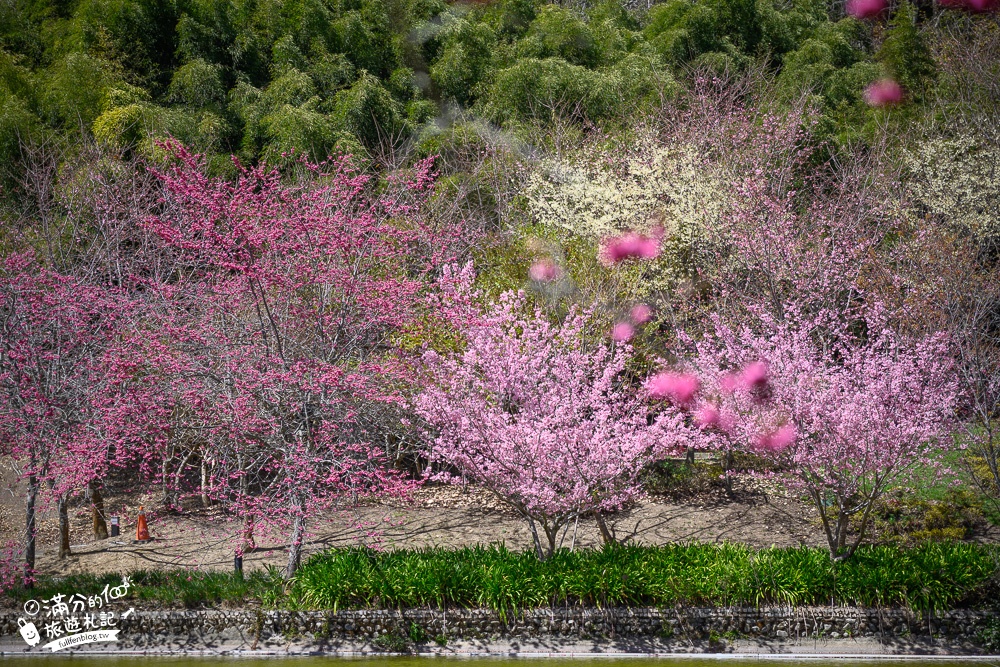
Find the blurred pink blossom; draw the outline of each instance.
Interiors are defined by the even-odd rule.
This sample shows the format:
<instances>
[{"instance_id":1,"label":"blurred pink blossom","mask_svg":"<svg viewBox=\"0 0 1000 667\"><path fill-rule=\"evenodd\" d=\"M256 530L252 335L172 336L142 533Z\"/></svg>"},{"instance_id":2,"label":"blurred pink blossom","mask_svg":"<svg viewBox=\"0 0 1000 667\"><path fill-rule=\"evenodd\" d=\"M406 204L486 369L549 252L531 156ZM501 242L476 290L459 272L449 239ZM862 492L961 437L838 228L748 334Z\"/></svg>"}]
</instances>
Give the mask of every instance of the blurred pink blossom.
<instances>
[{"instance_id":1,"label":"blurred pink blossom","mask_svg":"<svg viewBox=\"0 0 1000 667\"><path fill-rule=\"evenodd\" d=\"M793 424L787 424L770 433L762 434L757 437L756 442L758 449L769 452L777 453L786 449L795 441L797 434L796 430Z\"/></svg>"},{"instance_id":2,"label":"blurred pink blossom","mask_svg":"<svg viewBox=\"0 0 1000 667\"><path fill-rule=\"evenodd\" d=\"M900 85L892 79L881 79L868 86L864 93L864 99L870 106L877 107L881 107L899 104L903 98L903 91Z\"/></svg>"},{"instance_id":3,"label":"blurred pink blossom","mask_svg":"<svg viewBox=\"0 0 1000 667\"><path fill-rule=\"evenodd\" d=\"M972 11L983 13L997 10L1000 6L1000 0L966 0L966 7Z\"/></svg>"},{"instance_id":4,"label":"blurred pink blossom","mask_svg":"<svg viewBox=\"0 0 1000 667\"><path fill-rule=\"evenodd\" d=\"M721 377L719 384L720 390L726 394L732 394L741 386L742 381L739 375L732 373L727 373Z\"/></svg>"},{"instance_id":5,"label":"blurred pink blossom","mask_svg":"<svg viewBox=\"0 0 1000 667\"><path fill-rule=\"evenodd\" d=\"M625 322L619 322L612 328L612 339L617 342L623 342L628 340L635 334L633 327L629 324Z\"/></svg>"},{"instance_id":6,"label":"blurred pink blossom","mask_svg":"<svg viewBox=\"0 0 1000 667\"><path fill-rule=\"evenodd\" d=\"M709 428L718 424L720 420L720 413L717 406L710 403L706 403L694 414L694 420L697 425L703 428Z\"/></svg>"},{"instance_id":7,"label":"blurred pink blossom","mask_svg":"<svg viewBox=\"0 0 1000 667\"><path fill-rule=\"evenodd\" d=\"M563 274L561 269L552 259L547 258L535 261L529 269L529 277L533 280L541 282L550 282L559 278Z\"/></svg>"},{"instance_id":8,"label":"blurred pink blossom","mask_svg":"<svg viewBox=\"0 0 1000 667\"><path fill-rule=\"evenodd\" d=\"M886 9L887 5L886 0L849 0L846 7L846 12L850 15L863 19L871 18L878 15Z\"/></svg>"},{"instance_id":9,"label":"blurred pink blossom","mask_svg":"<svg viewBox=\"0 0 1000 667\"><path fill-rule=\"evenodd\" d=\"M600 253L600 260L608 265L617 263L628 258L653 259L659 255L660 251L659 242L656 238L644 236L633 232L629 232L621 236L607 239L603 242Z\"/></svg>"},{"instance_id":10,"label":"blurred pink blossom","mask_svg":"<svg viewBox=\"0 0 1000 667\"><path fill-rule=\"evenodd\" d=\"M649 393L655 398L668 398L679 405L689 403L697 391L700 385L698 378L692 375L667 372L662 372L651 378L647 385Z\"/></svg>"},{"instance_id":11,"label":"blurred pink blossom","mask_svg":"<svg viewBox=\"0 0 1000 667\"><path fill-rule=\"evenodd\" d=\"M945 7L957 9L964 9L978 13L983 13L997 10L1000 6L1000 0L940 0L941 5Z\"/></svg>"},{"instance_id":12,"label":"blurred pink blossom","mask_svg":"<svg viewBox=\"0 0 1000 667\"><path fill-rule=\"evenodd\" d=\"M632 320L636 325L640 325L644 324L650 320L652 316L652 311L651 307L643 303L641 303L636 305L631 309L630 316Z\"/></svg>"},{"instance_id":13,"label":"blurred pink blossom","mask_svg":"<svg viewBox=\"0 0 1000 667\"><path fill-rule=\"evenodd\" d=\"M768 379L768 368L766 363L758 361L749 364L744 368L740 379L744 386L749 389L759 388L765 385Z\"/></svg>"}]
</instances>

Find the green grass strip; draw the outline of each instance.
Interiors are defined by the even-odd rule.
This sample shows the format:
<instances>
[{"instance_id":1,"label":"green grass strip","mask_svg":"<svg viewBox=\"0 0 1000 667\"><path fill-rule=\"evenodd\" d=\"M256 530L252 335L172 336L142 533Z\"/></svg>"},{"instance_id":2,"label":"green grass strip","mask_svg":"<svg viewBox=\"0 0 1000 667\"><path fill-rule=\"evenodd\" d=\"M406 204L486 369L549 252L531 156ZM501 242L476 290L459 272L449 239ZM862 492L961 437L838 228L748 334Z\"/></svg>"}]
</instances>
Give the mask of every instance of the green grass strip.
<instances>
[{"instance_id":1,"label":"green grass strip","mask_svg":"<svg viewBox=\"0 0 1000 667\"><path fill-rule=\"evenodd\" d=\"M557 605L642 606L700 605L709 606L781 604L796 605L848 605L905 607L917 610L942 609L977 604L994 581L1000 550L993 546L965 543L933 543L910 549L892 546L864 547L849 561L833 563L825 550L808 547L756 549L737 544L694 544L653 547L632 546L600 550L562 551L543 563L528 552L512 552L501 546L375 552L367 549L337 549L313 557L299 570L288 603L308 608L407 607L485 607L502 611Z\"/></svg>"},{"instance_id":2,"label":"green grass strip","mask_svg":"<svg viewBox=\"0 0 1000 667\"><path fill-rule=\"evenodd\" d=\"M844 605L902 607L920 611L984 606L996 599L1000 546L945 541L912 548L893 546L863 547L849 561L833 563L825 550L808 547L755 549L739 544L675 544L655 547L633 546L596 550L560 551L543 563L530 552L513 552L502 546L386 551L357 548L331 550L311 557L287 587L276 568L248 573L244 579L231 573L184 570L137 570L129 573L135 585L128 598L138 606L201 607L259 605L271 608L316 609L444 607L491 608L504 614L530 608L569 605L602 606L671 606ZM34 589L9 591L5 596L19 606L28 598L46 599L57 593L99 593L105 585L115 586L122 580L119 574L41 577Z\"/></svg>"}]
</instances>

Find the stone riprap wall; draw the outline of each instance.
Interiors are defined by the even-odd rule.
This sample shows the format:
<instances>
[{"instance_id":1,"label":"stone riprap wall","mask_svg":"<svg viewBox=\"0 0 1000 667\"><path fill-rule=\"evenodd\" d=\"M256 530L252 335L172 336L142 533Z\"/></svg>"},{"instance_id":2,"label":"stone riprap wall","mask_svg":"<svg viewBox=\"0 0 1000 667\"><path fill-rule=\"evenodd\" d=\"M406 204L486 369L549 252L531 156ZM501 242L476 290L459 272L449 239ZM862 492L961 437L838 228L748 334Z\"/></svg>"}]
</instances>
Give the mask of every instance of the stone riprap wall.
<instances>
[{"instance_id":1,"label":"stone riprap wall","mask_svg":"<svg viewBox=\"0 0 1000 667\"><path fill-rule=\"evenodd\" d=\"M430 643L436 638L451 640L598 640L649 639L694 641L747 638L780 642L816 638L878 637L885 640L924 637L970 641L994 612L958 610L925 615L897 609L875 609L840 607L762 608L613 608L609 609L577 608L539 609L504 615L488 610L355 610L334 612L310 612L247 610L167 611L137 612L118 622L120 648L168 646L211 647L221 645L264 646L290 642L366 643L386 635L404 638L416 636ZM20 641L16 613L0 614L0 624L5 642Z\"/></svg>"}]
</instances>

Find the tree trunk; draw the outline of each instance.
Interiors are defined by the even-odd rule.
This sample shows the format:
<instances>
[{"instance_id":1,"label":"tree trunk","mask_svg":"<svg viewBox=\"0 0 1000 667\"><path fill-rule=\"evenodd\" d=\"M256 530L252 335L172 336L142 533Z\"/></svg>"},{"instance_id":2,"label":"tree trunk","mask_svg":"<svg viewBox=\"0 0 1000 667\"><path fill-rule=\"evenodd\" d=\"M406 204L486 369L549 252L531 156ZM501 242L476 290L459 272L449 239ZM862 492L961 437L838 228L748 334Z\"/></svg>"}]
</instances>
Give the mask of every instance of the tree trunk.
<instances>
[{"instance_id":1,"label":"tree trunk","mask_svg":"<svg viewBox=\"0 0 1000 667\"><path fill-rule=\"evenodd\" d=\"M303 508L301 502L297 499L293 499L292 504L292 513L294 517L292 534L288 554L288 559L284 574L284 580L288 581L294 576L301 563L301 555L304 532L305 520L303 516Z\"/></svg>"},{"instance_id":2,"label":"tree trunk","mask_svg":"<svg viewBox=\"0 0 1000 667\"><path fill-rule=\"evenodd\" d=\"M559 527L558 525L549 526L547 521L543 526L543 527L548 543L548 548L546 558L552 557L557 548L557 546Z\"/></svg>"},{"instance_id":3,"label":"tree trunk","mask_svg":"<svg viewBox=\"0 0 1000 667\"><path fill-rule=\"evenodd\" d=\"M731 471L734 461L733 451L727 450L722 458L722 465L724 472L724 485L727 496L730 500L734 498L732 483Z\"/></svg>"},{"instance_id":4,"label":"tree trunk","mask_svg":"<svg viewBox=\"0 0 1000 667\"><path fill-rule=\"evenodd\" d=\"M60 543L58 556L61 560L71 555L70 540L69 534L70 530L68 511L68 494L60 494L57 502L59 521Z\"/></svg>"},{"instance_id":5,"label":"tree trunk","mask_svg":"<svg viewBox=\"0 0 1000 667\"><path fill-rule=\"evenodd\" d=\"M254 535L255 515L248 515L245 520L244 527L240 549L240 555L250 552L256 548Z\"/></svg>"},{"instance_id":6,"label":"tree trunk","mask_svg":"<svg viewBox=\"0 0 1000 667\"><path fill-rule=\"evenodd\" d=\"M182 511L181 503L181 494L180 490L182 485L182 476L189 460L193 454L193 450L189 450L181 460L180 464L174 474L174 478L172 492L172 502L169 508L175 511Z\"/></svg>"},{"instance_id":7,"label":"tree trunk","mask_svg":"<svg viewBox=\"0 0 1000 667\"><path fill-rule=\"evenodd\" d=\"M606 523L598 510L594 509L592 513L596 521L602 537L603 542L607 546L616 546L617 542L609 530Z\"/></svg>"},{"instance_id":8,"label":"tree trunk","mask_svg":"<svg viewBox=\"0 0 1000 667\"><path fill-rule=\"evenodd\" d=\"M823 496L817 488L811 488L809 492L815 506L820 515L825 534L827 538L831 560L837 560L836 538L833 527L831 525L831 518L828 513L826 505L824 503Z\"/></svg>"},{"instance_id":9,"label":"tree trunk","mask_svg":"<svg viewBox=\"0 0 1000 667\"><path fill-rule=\"evenodd\" d=\"M168 509L172 506L171 499L171 494L169 486L170 475L169 474L169 464L173 457L172 448L169 456L164 457L161 467L162 504Z\"/></svg>"},{"instance_id":10,"label":"tree trunk","mask_svg":"<svg viewBox=\"0 0 1000 667\"><path fill-rule=\"evenodd\" d=\"M837 554L842 556L846 545L847 535L849 524L849 516L841 505L839 518L838 519Z\"/></svg>"},{"instance_id":11,"label":"tree trunk","mask_svg":"<svg viewBox=\"0 0 1000 667\"><path fill-rule=\"evenodd\" d=\"M35 507L39 485L38 478L34 475L30 475L28 481L28 488L26 502L26 534L25 553L24 586L27 590L33 588L36 553L36 518Z\"/></svg>"},{"instance_id":12,"label":"tree trunk","mask_svg":"<svg viewBox=\"0 0 1000 667\"><path fill-rule=\"evenodd\" d=\"M575 551L575 543L577 535L577 531L579 522L579 513L577 513L575 519L574 524L573 535L571 541L570 551L572 552Z\"/></svg>"},{"instance_id":13,"label":"tree trunk","mask_svg":"<svg viewBox=\"0 0 1000 667\"><path fill-rule=\"evenodd\" d=\"M209 475L208 472L208 463L203 455L201 462L201 481L200 485L201 497L201 502L203 507L208 507L212 504L207 492Z\"/></svg>"},{"instance_id":14,"label":"tree trunk","mask_svg":"<svg viewBox=\"0 0 1000 667\"><path fill-rule=\"evenodd\" d=\"M91 501L94 539L103 540L109 537L105 514L104 502L99 483L92 481L88 484L88 489Z\"/></svg>"},{"instance_id":15,"label":"tree trunk","mask_svg":"<svg viewBox=\"0 0 1000 667\"><path fill-rule=\"evenodd\" d=\"M538 535L537 528L534 520L531 516L527 516L536 552L536 556L540 561L544 561L545 558L540 539Z\"/></svg>"}]
</instances>

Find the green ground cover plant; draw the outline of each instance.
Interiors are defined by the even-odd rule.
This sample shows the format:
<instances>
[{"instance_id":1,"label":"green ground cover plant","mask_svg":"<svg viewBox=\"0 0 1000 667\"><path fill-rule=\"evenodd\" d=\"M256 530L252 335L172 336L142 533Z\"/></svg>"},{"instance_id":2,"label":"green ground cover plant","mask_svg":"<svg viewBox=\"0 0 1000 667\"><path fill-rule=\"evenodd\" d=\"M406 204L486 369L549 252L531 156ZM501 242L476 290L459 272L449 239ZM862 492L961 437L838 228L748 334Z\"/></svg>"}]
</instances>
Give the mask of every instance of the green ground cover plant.
<instances>
[{"instance_id":1,"label":"green ground cover plant","mask_svg":"<svg viewBox=\"0 0 1000 667\"><path fill-rule=\"evenodd\" d=\"M976 604L993 581L999 552L995 546L949 542L927 544L911 549L889 546L861 548L853 560L833 564L822 549L803 547L756 550L740 544L693 544L656 547L630 546L592 551L560 551L543 563L530 552L512 552L501 546L379 552L361 549L334 550L313 557L297 576L288 601L310 608L385 607L486 607L502 611L557 605L629 606L700 605L758 605L762 604L896 606L925 610Z\"/></svg>"},{"instance_id":2,"label":"green ground cover plant","mask_svg":"<svg viewBox=\"0 0 1000 667\"><path fill-rule=\"evenodd\" d=\"M750 606L774 604L887 606L925 610L986 606L995 587L999 548L993 545L941 541L916 547L878 546L861 548L851 560L833 563L824 549L806 547L755 549L739 544L678 544L655 547L629 546L597 550L559 551L547 561L539 561L531 551L511 551L500 545L447 549L380 551L362 548L335 549L311 557L289 586L276 569L254 571L243 577L228 572L136 570L128 574L134 585L126 601L137 606L198 608L258 606L299 609L405 608L490 608L505 614L531 608L570 605L607 607L626 606ZM70 591L95 591L120 584L121 574L40 577L33 590L16 589L7 593L8 603L19 605L29 598L39 599Z\"/></svg>"},{"instance_id":3,"label":"green ground cover plant","mask_svg":"<svg viewBox=\"0 0 1000 667\"><path fill-rule=\"evenodd\" d=\"M138 569L125 574L133 584L125 600L140 607L177 606L189 608L262 604L268 606L275 606L284 592L280 572L274 569L250 571L244 576L230 572L213 572L183 569L161 570ZM91 574L85 573L61 577L51 576L39 576L33 589L16 588L5 594L19 606L28 599L47 599L56 594L84 593L88 595L99 594L105 586L116 587L122 583L122 573Z\"/></svg>"}]
</instances>

